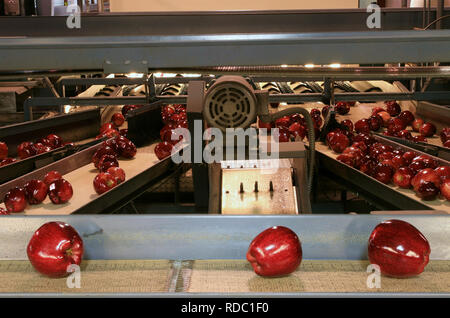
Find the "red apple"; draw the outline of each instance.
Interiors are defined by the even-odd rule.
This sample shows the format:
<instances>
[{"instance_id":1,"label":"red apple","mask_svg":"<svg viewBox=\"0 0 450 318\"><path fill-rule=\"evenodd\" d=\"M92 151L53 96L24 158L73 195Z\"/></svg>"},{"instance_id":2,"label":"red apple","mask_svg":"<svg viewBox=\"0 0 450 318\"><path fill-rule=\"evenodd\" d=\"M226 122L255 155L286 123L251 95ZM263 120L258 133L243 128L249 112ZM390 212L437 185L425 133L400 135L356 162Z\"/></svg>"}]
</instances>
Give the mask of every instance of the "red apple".
<instances>
[{"instance_id":1,"label":"red apple","mask_svg":"<svg viewBox=\"0 0 450 318\"><path fill-rule=\"evenodd\" d=\"M125 137L121 136L115 137L115 141L117 145L117 151L119 155L120 156L124 158L130 159L134 158L137 152L137 149L134 143Z\"/></svg>"},{"instance_id":2,"label":"red apple","mask_svg":"<svg viewBox=\"0 0 450 318\"><path fill-rule=\"evenodd\" d=\"M117 156L117 154L115 150L111 147L106 144L103 144L94 154L92 158L92 161L97 169L99 169L99 165L98 165L101 158L105 155L110 155ZM116 145L114 142L114 147L116 147Z\"/></svg>"},{"instance_id":3,"label":"red apple","mask_svg":"<svg viewBox=\"0 0 450 318\"><path fill-rule=\"evenodd\" d=\"M358 133L366 133L366 134L370 133L370 123L368 119L361 119L355 123L355 131Z\"/></svg>"},{"instance_id":4,"label":"red apple","mask_svg":"<svg viewBox=\"0 0 450 318\"><path fill-rule=\"evenodd\" d=\"M442 195L446 200L450 201L450 179L445 179L442 183L440 187L440 191Z\"/></svg>"},{"instance_id":5,"label":"red apple","mask_svg":"<svg viewBox=\"0 0 450 318\"><path fill-rule=\"evenodd\" d=\"M60 147L63 145L63 141L62 138L54 134L51 134L46 137L49 143L48 146L49 146L53 149L55 149Z\"/></svg>"},{"instance_id":6,"label":"red apple","mask_svg":"<svg viewBox=\"0 0 450 318\"><path fill-rule=\"evenodd\" d=\"M128 133L128 129L121 129L119 132L120 136L126 137L127 139Z\"/></svg>"},{"instance_id":7,"label":"red apple","mask_svg":"<svg viewBox=\"0 0 450 318\"><path fill-rule=\"evenodd\" d=\"M337 160L344 163L345 164L352 167L355 167L355 157L350 153L347 153L339 155L336 159Z\"/></svg>"},{"instance_id":8,"label":"red apple","mask_svg":"<svg viewBox=\"0 0 450 318\"><path fill-rule=\"evenodd\" d=\"M450 139L446 141L443 145L444 147L449 148L450 148Z\"/></svg>"},{"instance_id":9,"label":"red apple","mask_svg":"<svg viewBox=\"0 0 450 318\"><path fill-rule=\"evenodd\" d=\"M416 135L418 136L413 136L412 138L412 142L413 141L417 143L420 142L427 143L428 141L426 137L425 139L425 137L421 135Z\"/></svg>"},{"instance_id":10,"label":"red apple","mask_svg":"<svg viewBox=\"0 0 450 318\"><path fill-rule=\"evenodd\" d=\"M8 212L11 213L19 213L24 211L27 205L26 195L24 189L19 187L15 187L6 193L6 194L3 201Z\"/></svg>"},{"instance_id":11,"label":"red apple","mask_svg":"<svg viewBox=\"0 0 450 318\"><path fill-rule=\"evenodd\" d=\"M121 111L123 116L126 116L129 111L132 110L139 108L138 105L126 105L124 106L123 106Z\"/></svg>"},{"instance_id":12,"label":"red apple","mask_svg":"<svg viewBox=\"0 0 450 318\"><path fill-rule=\"evenodd\" d=\"M434 170L441 180L442 183L445 179L450 179L450 166L441 166L439 167L438 167Z\"/></svg>"},{"instance_id":13,"label":"red apple","mask_svg":"<svg viewBox=\"0 0 450 318\"><path fill-rule=\"evenodd\" d=\"M0 161L6 159L8 156L8 148L6 143L4 142L0 142Z\"/></svg>"},{"instance_id":14,"label":"red apple","mask_svg":"<svg viewBox=\"0 0 450 318\"><path fill-rule=\"evenodd\" d=\"M95 191L100 195L110 190L116 186L117 182L114 176L108 173L99 173L94 179L93 184Z\"/></svg>"},{"instance_id":15,"label":"red apple","mask_svg":"<svg viewBox=\"0 0 450 318\"><path fill-rule=\"evenodd\" d=\"M22 160L36 155L36 149L34 148L34 144L31 142L23 142L18 146L17 151L19 158L22 159Z\"/></svg>"},{"instance_id":16,"label":"red apple","mask_svg":"<svg viewBox=\"0 0 450 318\"><path fill-rule=\"evenodd\" d=\"M422 119L418 118L419 119L415 119L412 124L412 127L415 132L419 132L421 127L424 125L424 121Z\"/></svg>"},{"instance_id":17,"label":"red apple","mask_svg":"<svg viewBox=\"0 0 450 318\"><path fill-rule=\"evenodd\" d=\"M104 123L101 127L100 130L100 134L102 134L110 130L115 130L115 127L113 123L109 122L108 123Z\"/></svg>"},{"instance_id":18,"label":"red apple","mask_svg":"<svg viewBox=\"0 0 450 318\"><path fill-rule=\"evenodd\" d=\"M400 113L398 117L405 121L407 125L411 125L414 122L415 118L415 117L412 112L411 112L407 110Z\"/></svg>"},{"instance_id":19,"label":"red apple","mask_svg":"<svg viewBox=\"0 0 450 318\"><path fill-rule=\"evenodd\" d=\"M47 196L48 192L48 187L43 181L39 180L32 180L28 182L27 182L24 188L27 200L30 205L35 205L39 204L43 202Z\"/></svg>"},{"instance_id":20,"label":"red apple","mask_svg":"<svg viewBox=\"0 0 450 318\"><path fill-rule=\"evenodd\" d=\"M57 180L62 179L62 175L57 171L49 171L45 176L43 182L48 186Z\"/></svg>"},{"instance_id":21,"label":"red apple","mask_svg":"<svg viewBox=\"0 0 450 318\"><path fill-rule=\"evenodd\" d=\"M407 151L409 152L405 152L402 157L403 157L404 160L406 165L407 165L411 164L414 158L418 156L417 155L415 152Z\"/></svg>"},{"instance_id":22,"label":"red apple","mask_svg":"<svg viewBox=\"0 0 450 318\"><path fill-rule=\"evenodd\" d=\"M374 131L378 131L381 127L383 123L383 121L381 117L377 115L376 115L369 117L368 121L369 121L370 130Z\"/></svg>"},{"instance_id":23,"label":"red apple","mask_svg":"<svg viewBox=\"0 0 450 318\"><path fill-rule=\"evenodd\" d=\"M385 184L389 184L391 182L394 172L394 170L392 166L384 162L380 162L375 168L374 173L374 178L381 182Z\"/></svg>"},{"instance_id":24,"label":"red apple","mask_svg":"<svg viewBox=\"0 0 450 318\"><path fill-rule=\"evenodd\" d=\"M426 123L422 125L419 131L422 136L427 137L432 137L436 132L436 126L431 123Z\"/></svg>"},{"instance_id":25,"label":"red apple","mask_svg":"<svg viewBox=\"0 0 450 318\"><path fill-rule=\"evenodd\" d=\"M439 176L434 170L430 168L426 168L421 170L416 174L411 183L414 188L414 189L417 193L419 185L421 181L428 181L432 182L437 186L435 187L439 187L440 185L441 180Z\"/></svg>"},{"instance_id":26,"label":"red apple","mask_svg":"<svg viewBox=\"0 0 450 318\"><path fill-rule=\"evenodd\" d=\"M341 125L347 130L351 132L353 132L354 128L354 125L352 121L348 119L341 121Z\"/></svg>"},{"instance_id":27,"label":"red apple","mask_svg":"<svg viewBox=\"0 0 450 318\"><path fill-rule=\"evenodd\" d=\"M398 187L403 188L407 189L411 187L411 180L413 179L414 175L413 171L407 167L401 167L399 168L398 168L393 177L393 181L395 185L400 186Z\"/></svg>"},{"instance_id":28,"label":"red apple","mask_svg":"<svg viewBox=\"0 0 450 318\"><path fill-rule=\"evenodd\" d=\"M119 164L116 156L114 155L103 155L100 159L98 163L98 168L100 171L101 172L105 172L111 167L119 167Z\"/></svg>"},{"instance_id":29,"label":"red apple","mask_svg":"<svg viewBox=\"0 0 450 318\"><path fill-rule=\"evenodd\" d=\"M387 127L388 123L391 118L391 117L388 112L384 111L380 112L377 115L381 117L383 121L383 126L386 127Z\"/></svg>"},{"instance_id":30,"label":"red apple","mask_svg":"<svg viewBox=\"0 0 450 318\"><path fill-rule=\"evenodd\" d=\"M301 263L302 259L302 252L301 243L298 237L293 231L288 228L280 226L267 229L258 235L250 244L247 254L247 259L252 266L256 274L266 277L274 277L287 275L295 271Z\"/></svg>"},{"instance_id":31,"label":"red apple","mask_svg":"<svg viewBox=\"0 0 450 318\"><path fill-rule=\"evenodd\" d=\"M118 128L119 127L123 125L125 121L125 119L122 113L116 113L111 117L111 121L114 125L114 126Z\"/></svg>"},{"instance_id":32,"label":"red apple","mask_svg":"<svg viewBox=\"0 0 450 318\"><path fill-rule=\"evenodd\" d=\"M393 117L398 116L401 112L401 108L399 104L397 102L393 101L390 101L385 103L387 107L386 110L389 114L389 115Z\"/></svg>"},{"instance_id":33,"label":"red apple","mask_svg":"<svg viewBox=\"0 0 450 318\"><path fill-rule=\"evenodd\" d=\"M320 117L321 115L321 111L318 109L311 109L310 113L311 117Z\"/></svg>"},{"instance_id":34,"label":"red apple","mask_svg":"<svg viewBox=\"0 0 450 318\"><path fill-rule=\"evenodd\" d=\"M63 179L59 179L50 184L48 194L51 201L55 204L62 204L66 203L72 198L73 194L73 189L71 185L67 180Z\"/></svg>"},{"instance_id":35,"label":"red apple","mask_svg":"<svg viewBox=\"0 0 450 318\"><path fill-rule=\"evenodd\" d=\"M398 132L397 137L402 139L409 140L413 140L413 137L411 133L407 130L402 130Z\"/></svg>"},{"instance_id":36,"label":"red apple","mask_svg":"<svg viewBox=\"0 0 450 318\"><path fill-rule=\"evenodd\" d=\"M350 142L348 137L346 136L342 133L337 132L339 133L330 132L327 137L328 139L328 143L331 149L337 153L341 153L348 147Z\"/></svg>"},{"instance_id":37,"label":"red apple","mask_svg":"<svg viewBox=\"0 0 450 318\"><path fill-rule=\"evenodd\" d=\"M5 158L7 159L0 160L0 167L1 167L17 162L17 159L13 158Z\"/></svg>"},{"instance_id":38,"label":"red apple","mask_svg":"<svg viewBox=\"0 0 450 318\"><path fill-rule=\"evenodd\" d=\"M395 155L392 159L392 162L394 166L395 170L397 170L401 167L403 167L407 166L407 165L402 155L398 154L399 155Z\"/></svg>"},{"instance_id":39,"label":"red apple","mask_svg":"<svg viewBox=\"0 0 450 318\"><path fill-rule=\"evenodd\" d=\"M450 140L450 127L446 127L445 129L444 127L440 134L440 138L443 144L447 141ZM0 157L1 159L1 155Z\"/></svg>"},{"instance_id":40,"label":"red apple","mask_svg":"<svg viewBox=\"0 0 450 318\"><path fill-rule=\"evenodd\" d=\"M52 147L47 145L45 145L41 143L36 143L35 142L34 147L36 151L36 154L40 154L52 151Z\"/></svg>"},{"instance_id":41,"label":"red apple","mask_svg":"<svg viewBox=\"0 0 450 318\"><path fill-rule=\"evenodd\" d=\"M125 181L126 179L125 171L122 169L118 167L110 167L107 171L107 173L111 174L115 179L117 184L119 184Z\"/></svg>"},{"instance_id":42,"label":"red apple","mask_svg":"<svg viewBox=\"0 0 450 318\"><path fill-rule=\"evenodd\" d=\"M372 111L372 116L376 115L381 112L386 112L386 110L384 108L380 107L375 107Z\"/></svg>"},{"instance_id":43,"label":"red apple","mask_svg":"<svg viewBox=\"0 0 450 318\"><path fill-rule=\"evenodd\" d=\"M423 199L423 200L430 201L435 200L438 195L440 190L439 186L436 186L434 182L421 180L418 185L417 188L416 193L419 197Z\"/></svg>"},{"instance_id":44,"label":"red apple","mask_svg":"<svg viewBox=\"0 0 450 318\"><path fill-rule=\"evenodd\" d=\"M285 116L281 118L280 118L275 121L275 126L277 127L281 127L290 128L288 127L292 124L291 119L289 116Z\"/></svg>"},{"instance_id":45,"label":"red apple","mask_svg":"<svg viewBox=\"0 0 450 318\"><path fill-rule=\"evenodd\" d=\"M376 226L370 236L368 244L368 254L370 263L380 266L381 273L388 276L399 278L405 278L420 275L428 263L431 250L428 242L424 235L416 228L407 222L399 220L389 220L383 222Z\"/></svg>"},{"instance_id":46,"label":"red apple","mask_svg":"<svg viewBox=\"0 0 450 318\"><path fill-rule=\"evenodd\" d=\"M27 255L33 267L42 274L54 278L60 278L68 275L67 269L71 264L80 265L83 257L83 240L73 227L63 222L50 222L41 226L33 235L27 247Z\"/></svg>"},{"instance_id":47,"label":"red apple","mask_svg":"<svg viewBox=\"0 0 450 318\"><path fill-rule=\"evenodd\" d=\"M349 113L350 109L350 105L348 103L344 102L337 102L335 108L336 112L341 115L345 115Z\"/></svg>"},{"instance_id":48,"label":"red apple","mask_svg":"<svg viewBox=\"0 0 450 318\"><path fill-rule=\"evenodd\" d=\"M296 137L300 137L300 140L303 140L305 137L307 133L307 129L299 123L298 122L294 122L294 123L290 125L289 130L290 136L295 139Z\"/></svg>"},{"instance_id":49,"label":"red apple","mask_svg":"<svg viewBox=\"0 0 450 318\"><path fill-rule=\"evenodd\" d=\"M155 148L155 153L159 160L161 160L167 157L171 156L173 145L170 143L164 142L160 142Z\"/></svg>"}]
</instances>

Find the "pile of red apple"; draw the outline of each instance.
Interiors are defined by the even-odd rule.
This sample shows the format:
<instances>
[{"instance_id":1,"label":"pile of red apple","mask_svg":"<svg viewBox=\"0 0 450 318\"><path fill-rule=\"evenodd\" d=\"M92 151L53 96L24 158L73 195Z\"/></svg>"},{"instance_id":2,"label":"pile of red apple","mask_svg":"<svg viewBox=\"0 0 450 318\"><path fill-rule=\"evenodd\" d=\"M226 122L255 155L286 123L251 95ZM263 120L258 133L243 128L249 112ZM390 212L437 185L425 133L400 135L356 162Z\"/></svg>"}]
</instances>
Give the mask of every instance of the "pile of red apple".
<instances>
[{"instance_id":1,"label":"pile of red apple","mask_svg":"<svg viewBox=\"0 0 450 318\"><path fill-rule=\"evenodd\" d=\"M71 185L67 180L63 179L61 174L56 171L51 171L45 175L44 181L35 179L28 181L23 187L16 187L8 191L5 196L3 201L7 210L0 209L0 214L19 213L24 211L28 205L37 205L43 202L48 195L53 204L63 204L68 202L73 196L73 190Z\"/></svg>"},{"instance_id":2,"label":"pile of red apple","mask_svg":"<svg viewBox=\"0 0 450 318\"><path fill-rule=\"evenodd\" d=\"M95 191L99 194L103 194L121 183L125 181L125 171L119 167L119 158L130 159L134 158L137 152L137 149L133 142L123 136L120 135L103 142L101 146L94 154L92 158L95 167L99 170L99 174L94 179L93 183Z\"/></svg>"},{"instance_id":3,"label":"pile of red apple","mask_svg":"<svg viewBox=\"0 0 450 318\"><path fill-rule=\"evenodd\" d=\"M159 160L163 159L170 156L174 145L178 143L182 140L182 136L177 136L175 130L175 129L179 128L183 128L187 129L188 127L186 108L187 107L183 105L178 104L174 105L167 105L161 108L161 115L164 126L160 131L160 137L162 141L155 148L155 153Z\"/></svg>"},{"instance_id":4,"label":"pile of red apple","mask_svg":"<svg viewBox=\"0 0 450 318\"><path fill-rule=\"evenodd\" d=\"M450 200L450 166L440 166L439 162L427 155L419 154L415 152L406 152L378 142L368 134L362 133L355 135L350 131L346 129L337 129L327 134L327 144L334 152L339 153L337 159L345 164L357 169L385 184L393 183L398 186L406 189L413 188L419 197L425 200L435 200L440 192L445 199Z\"/></svg>"},{"instance_id":5,"label":"pile of red apple","mask_svg":"<svg viewBox=\"0 0 450 318\"><path fill-rule=\"evenodd\" d=\"M42 154L67 145L74 145L71 143L64 143L61 137L54 134L50 134L44 138L41 138L35 141L34 143L29 141L23 142L17 147L17 152L19 159L23 160L36 155ZM5 142L0 142L0 167L13 163L17 161L17 159L8 157L9 148Z\"/></svg>"},{"instance_id":6,"label":"pile of red apple","mask_svg":"<svg viewBox=\"0 0 450 318\"><path fill-rule=\"evenodd\" d=\"M387 136L391 136L415 142L427 142L427 137L433 137L436 133L436 127L433 123L425 122L421 118L417 118L408 110L402 112L400 105L394 101L385 102L386 108L378 107L374 108L370 117L358 120L354 125L355 132L368 134L372 131L380 131L380 129L384 128L387 130L383 133ZM413 131L421 133L419 135L413 136L408 128L409 125Z\"/></svg>"}]
</instances>

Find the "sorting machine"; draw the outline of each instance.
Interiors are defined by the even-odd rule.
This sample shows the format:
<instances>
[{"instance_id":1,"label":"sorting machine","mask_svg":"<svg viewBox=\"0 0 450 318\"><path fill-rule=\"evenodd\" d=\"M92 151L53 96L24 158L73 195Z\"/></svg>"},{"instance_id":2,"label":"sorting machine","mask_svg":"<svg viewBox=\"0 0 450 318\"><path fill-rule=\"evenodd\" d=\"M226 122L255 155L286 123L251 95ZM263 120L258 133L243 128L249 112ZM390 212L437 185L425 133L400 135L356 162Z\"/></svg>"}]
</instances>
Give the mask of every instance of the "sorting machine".
<instances>
[{"instance_id":1,"label":"sorting machine","mask_svg":"<svg viewBox=\"0 0 450 318\"><path fill-rule=\"evenodd\" d=\"M34 119L33 112L44 106L61 110L65 104L78 107L96 106L103 110L127 104L144 105L127 113L129 136L139 148L135 159L120 162L128 180L99 197L90 185L96 173L90 160L100 141L84 144L60 155L48 154L49 162L32 157L28 166L23 163L1 182L0 197L10 188L33 178L40 178L51 170L60 170L75 189L73 199L67 204L56 207L46 203L27 209L24 215L4 218L7 229L0 225L2 241L22 242L32 228L48 220L63 220L75 226L87 240L87 269L110 271L120 266L132 272L142 268L160 277L169 277L156 289L138 289L145 293L272 293L274 286L256 278L245 263L245 248L257 232L272 225L288 225L300 234L313 279L323 280L329 272L357 272L359 281L367 263L366 244L370 232L377 223L393 215L420 227L432 242L432 265L418 286L407 282L396 288L396 282L387 280L389 288L380 291L394 295L436 292L448 295L449 223L450 203L441 199L430 202L422 201L410 191L383 184L340 162L323 142L323 135L315 135L309 110L342 101L358 102L347 116L338 116L332 107L324 123L323 132L338 119L359 119L387 100L399 100L402 107L436 124L439 129L450 124L450 110L446 104L450 99L448 87L434 90L436 81L446 81L450 76L449 58L450 34L443 19L443 30L412 30L423 23L421 12L416 10L385 10L382 30L367 30L362 10L326 12L166 13L132 16L99 15L84 18L88 27L77 31L55 27L63 20L34 17L42 26L39 32L23 27L31 18L17 18L17 28L0 28L0 78L88 75L82 78L61 78L61 85L113 85L121 91L120 96L32 97L24 103L24 123L0 129L0 138L8 136L17 142L21 133L62 125L73 133L84 125L98 129L102 121L99 110L77 111L44 120ZM186 104L193 149L206 146L204 138L196 138L196 119L202 128L255 128L258 133L256 147L268 149L280 159L250 158L229 158L217 163L196 162L176 164L170 157L159 161L154 152L162 125L160 109L167 104ZM220 214L215 216L81 216L76 214L107 214L119 211L154 185L179 174L191 170L196 213ZM317 175L327 175L364 198L376 207L372 215L302 215L312 213L311 203ZM303 114L308 125L308 139L276 144L258 131L258 120L271 121L293 113ZM335 285L320 289L305 284L300 275L273 281L281 295L304 293L372 293L366 286L343 286L338 279ZM428 144L411 144L377 135L377 139L403 150L411 149L432 155L443 164L449 164L448 150L440 146L437 138L430 138ZM1 252L0 259L18 264L26 257L12 245ZM240 272L239 281L213 285L221 271ZM349 21L327 30L320 21ZM141 78L109 77L132 72L144 74ZM30 289L17 290L6 284L2 293L18 292L28 294ZM68 136L74 141L95 137L93 131L82 136ZM425 287L424 282L432 277L444 284ZM104 292L135 293L133 288L113 289ZM60 286L51 286L43 292L60 293ZM238 146L250 152L252 145L246 140ZM160 73L180 74L174 77L161 77ZM92 113L95 121L88 123L87 116ZM87 293L97 293L99 289L93 286ZM281 216L268 216L263 214L292 214ZM189 145L177 149L183 153ZM138 258L144 261L121 261ZM116 253L107 250L114 245ZM91 74L104 74L100 79Z\"/></svg>"}]
</instances>

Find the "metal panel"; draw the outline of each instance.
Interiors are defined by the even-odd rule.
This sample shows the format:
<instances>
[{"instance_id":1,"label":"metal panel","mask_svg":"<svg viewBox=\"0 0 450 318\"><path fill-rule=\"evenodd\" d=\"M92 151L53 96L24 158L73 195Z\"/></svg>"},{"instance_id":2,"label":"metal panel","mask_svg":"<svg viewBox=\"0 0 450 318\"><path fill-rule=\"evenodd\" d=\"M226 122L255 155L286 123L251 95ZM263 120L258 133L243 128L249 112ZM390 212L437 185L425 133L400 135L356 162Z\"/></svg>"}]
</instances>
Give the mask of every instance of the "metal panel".
<instances>
[{"instance_id":1,"label":"metal panel","mask_svg":"<svg viewBox=\"0 0 450 318\"><path fill-rule=\"evenodd\" d=\"M275 32L327 32L331 30L338 31L367 31L366 21L369 15L365 9L339 9L337 10L289 10L267 11L175 12L129 13L124 13L101 15L88 15L82 17L82 27L78 29L67 29L66 24L67 17L52 17L34 16L7 18L0 18L0 36L71 36L104 35L145 35L202 34ZM414 27L422 27L422 8L399 9L395 8L382 8L381 30L410 30ZM442 28L448 28L450 24L449 20L442 20ZM433 21L436 16L436 11L433 7L430 16ZM448 8L443 10L443 15L450 14Z\"/></svg>"},{"instance_id":2,"label":"metal panel","mask_svg":"<svg viewBox=\"0 0 450 318\"><path fill-rule=\"evenodd\" d=\"M276 225L289 227L297 233L302 241L303 255L305 259L367 259L367 240L374 227L381 222L392 218L404 220L416 226L429 239L431 246L431 260L450 260L450 216L410 216L338 215L256 216L185 216L181 215L169 216L118 216L109 215L87 216L71 216L63 217L54 216L48 217L31 217L9 216L3 217L0 226L0 242L9 242L0 248L0 259L27 259L26 246L34 231L43 224L50 221L64 221L75 227L83 237L85 245L85 259L167 259L176 260L209 259L244 259L251 240L264 229Z\"/></svg>"},{"instance_id":3,"label":"metal panel","mask_svg":"<svg viewBox=\"0 0 450 318\"><path fill-rule=\"evenodd\" d=\"M139 71L146 68L192 67L224 65L272 65L289 64L293 65L310 63L323 64L338 62L345 64L352 63L372 64L377 63L414 62L448 62L450 47L450 30L435 30L429 31L347 32L343 33L278 33L197 35L153 36L130 36L31 38L0 38L0 70L5 71L32 70L77 70L102 69L126 71Z\"/></svg>"}]
</instances>

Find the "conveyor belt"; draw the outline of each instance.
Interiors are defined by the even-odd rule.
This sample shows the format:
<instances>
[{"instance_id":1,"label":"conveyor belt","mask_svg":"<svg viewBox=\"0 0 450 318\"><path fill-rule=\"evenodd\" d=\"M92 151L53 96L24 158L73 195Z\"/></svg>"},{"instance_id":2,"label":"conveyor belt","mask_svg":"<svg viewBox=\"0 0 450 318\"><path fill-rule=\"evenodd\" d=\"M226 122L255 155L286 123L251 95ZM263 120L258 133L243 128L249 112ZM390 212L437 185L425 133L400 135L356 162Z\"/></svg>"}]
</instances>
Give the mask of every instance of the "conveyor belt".
<instances>
[{"instance_id":1,"label":"conveyor belt","mask_svg":"<svg viewBox=\"0 0 450 318\"><path fill-rule=\"evenodd\" d=\"M219 261L195 261L193 264L187 290L188 292L197 293L244 293L248 292L255 293L295 293L299 292L320 293L380 292L389 293L405 293L409 292L430 293L438 293L450 292L450 261L432 261L426 268L425 272L417 277L406 279L397 279L381 276L381 289L369 289L366 284L368 276L367 269L369 262L365 261L303 261L299 269L289 276L278 278L264 278L256 275L247 261ZM185 274L190 272L185 270Z\"/></svg>"},{"instance_id":2,"label":"conveyor belt","mask_svg":"<svg viewBox=\"0 0 450 318\"><path fill-rule=\"evenodd\" d=\"M66 284L66 279L49 279L36 272L28 261L0 261L0 293L161 293L170 292L205 293L369 293L373 292L392 293L450 293L450 261L432 261L420 276L407 279L398 279L381 276L381 289L371 289L367 287L367 266L370 264L366 261L348 261L322 260L318 261L304 260L298 270L291 275L279 278L264 278L255 274L246 260L209 260L187 261L182 263L163 260L120 260L102 261L83 261L81 268L81 289L69 289ZM173 282L177 282L175 290Z\"/></svg>"},{"instance_id":3,"label":"conveyor belt","mask_svg":"<svg viewBox=\"0 0 450 318\"><path fill-rule=\"evenodd\" d=\"M98 172L92 163L81 167L63 176L67 180L71 183L74 193L72 198L68 203L61 205L54 205L48 197L42 204L31 206L29 204L24 212L16 215L24 214L29 215L65 215L70 214L79 209L91 201L99 197L96 193L93 186L93 181ZM126 181L138 175L159 161L154 153L154 148L157 144L153 144L149 146L138 148L135 158L129 160L123 159L119 159L119 166L125 170L126 176ZM3 202L0 207L4 206Z\"/></svg>"}]
</instances>

